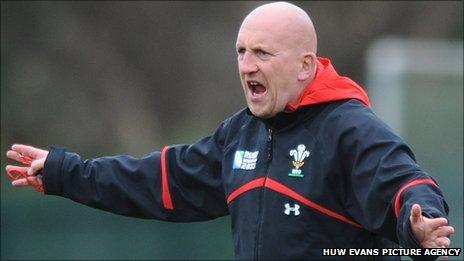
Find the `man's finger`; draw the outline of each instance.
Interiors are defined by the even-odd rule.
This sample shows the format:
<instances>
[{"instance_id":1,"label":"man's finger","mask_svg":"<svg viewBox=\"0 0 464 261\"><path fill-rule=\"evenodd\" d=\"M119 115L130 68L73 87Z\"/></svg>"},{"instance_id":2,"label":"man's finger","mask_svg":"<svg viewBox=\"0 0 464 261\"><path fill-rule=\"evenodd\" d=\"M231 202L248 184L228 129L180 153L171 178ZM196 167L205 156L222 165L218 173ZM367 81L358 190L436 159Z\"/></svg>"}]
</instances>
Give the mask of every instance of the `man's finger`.
<instances>
[{"instance_id":1,"label":"man's finger","mask_svg":"<svg viewBox=\"0 0 464 261\"><path fill-rule=\"evenodd\" d=\"M23 163L21 156L22 155L18 152L13 150L9 150L9 152L8 150L6 156L10 159Z\"/></svg>"},{"instance_id":2,"label":"man's finger","mask_svg":"<svg viewBox=\"0 0 464 261\"><path fill-rule=\"evenodd\" d=\"M453 234L454 234L454 228L451 226L443 226L436 229L435 234L437 237L447 237Z\"/></svg>"},{"instance_id":3,"label":"man's finger","mask_svg":"<svg viewBox=\"0 0 464 261\"><path fill-rule=\"evenodd\" d=\"M440 237L436 239L435 242L438 248L439 247L443 247L448 248L450 244L451 243L449 238L447 237Z\"/></svg>"},{"instance_id":4,"label":"man's finger","mask_svg":"<svg viewBox=\"0 0 464 261\"><path fill-rule=\"evenodd\" d=\"M7 165L6 168L7 174L11 179L15 180L20 178L24 178L27 175L28 167L24 167L9 165Z\"/></svg>"},{"instance_id":5,"label":"man's finger","mask_svg":"<svg viewBox=\"0 0 464 261\"><path fill-rule=\"evenodd\" d=\"M415 223L419 222L422 216L421 212L421 208L419 204L414 204L411 209L411 223Z\"/></svg>"},{"instance_id":6,"label":"man's finger","mask_svg":"<svg viewBox=\"0 0 464 261\"><path fill-rule=\"evenodd\" d=\"M47 151L45 151L42 150L31 146L19 144L15 144L10 148L14 151L18 152L23 155L28 156L32 158L37 158Z\"/></svg>"},{"instance_id":7,"label":"man's finger","mask_svg":"<svg viewBox=\"0 0 464 261\"><path fill-rule=\"evenodd\" d=\"M448 220L446 218L440 217L441 218L437 218L429 219L429 227L433 230L434 230L440 227L448 225Z\"/></svg>"},{"instance_id":8,"label":"man's finger","mask_svg":"<svg viewBox=\"0 0 464 261\"><path fill-rule=\"evenodd\" d=\"M15 187L19 187L28 186L30 185L27 179L25 178L21 178L23 179L20 179L12 181L12 185Z\"/></svg>"},{"instance_id":9,"label":"man's finger","mask_svg":"<svg viewBox=\"0 0 464 261\"><path fill-rule=\"evenodd\" d=\"M27 171L29 168L30 167L25 167L10 165L8 165L4 168L8 171L15 169L16 170L27 172Z\"/></svg>"}]
</instances>

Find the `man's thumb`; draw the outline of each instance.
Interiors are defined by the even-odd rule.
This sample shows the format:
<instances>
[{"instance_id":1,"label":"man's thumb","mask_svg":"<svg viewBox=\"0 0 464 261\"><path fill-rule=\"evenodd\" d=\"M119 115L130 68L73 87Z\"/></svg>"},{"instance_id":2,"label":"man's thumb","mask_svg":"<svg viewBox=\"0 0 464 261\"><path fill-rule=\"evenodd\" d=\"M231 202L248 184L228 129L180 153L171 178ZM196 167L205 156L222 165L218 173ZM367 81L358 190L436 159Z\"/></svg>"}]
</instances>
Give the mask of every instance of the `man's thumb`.
<instances>
[{"instance_id":1,"label":"man's thumb","mask_svg":"<svg viewBox=\"0 0 464 261\"><path fill-rule=\"evenodd\" d=\"M37 175L38 172L43 169L45 160L45 158L41 158L36 160L31 163L31 167L28 169L27 173L30 177L31 175L33 176Z\"/></svg>"},{"instance_id":2,"label":"man's thumb","mask_svg":"<svg viewBox=\"0 0 464 261\"><path fill-rule=\"evenodd\" d=\"M414 204L411 209L411 223L415 223L419 221L420 221L421 215L421 208L419 204Z\"/></svg>"}]
</instances>

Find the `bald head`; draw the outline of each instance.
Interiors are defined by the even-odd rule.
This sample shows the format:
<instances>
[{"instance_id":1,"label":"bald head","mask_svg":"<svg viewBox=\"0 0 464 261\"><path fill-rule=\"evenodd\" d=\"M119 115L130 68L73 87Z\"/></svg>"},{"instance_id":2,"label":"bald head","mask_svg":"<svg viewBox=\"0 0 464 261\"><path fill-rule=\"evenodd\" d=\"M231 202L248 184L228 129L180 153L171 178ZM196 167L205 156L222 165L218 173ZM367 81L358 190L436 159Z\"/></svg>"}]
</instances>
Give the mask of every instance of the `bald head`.
<instances>
[{"instance_id":1,"label":"bald head","mask_svg":"<svg viewBox=\"0 0 464 261\"><path fill-rule=\"evenodd\" d=\"M316 48L317 42L314 27L308 15L300 7L284 2L278 2L260 6L251 12L244 20L239 31L236 44L239 72L248 107L255 116L263 118L269 118L284 110L286 105L297 100L306 86L313 80L316 70Z\"/></svg>"},{"instance_id":2,"label":"bald head","mask_svg":"<svg viewBox=\"0 0 464 261\"><path fill-rule=\"evenodd\" d=\"M240 29L247 29L251 27L255 29L268 31L275 35L281 36L280 38L285 39L286 43L294 47L300 48L304 51L316 53L317 51L317 39L315 29L311 20L307 13L302 9L292 4L285 2L276 2L274 3L266 4L258 7L251 12L244 20Z\"/></svg>"}]
</instances>

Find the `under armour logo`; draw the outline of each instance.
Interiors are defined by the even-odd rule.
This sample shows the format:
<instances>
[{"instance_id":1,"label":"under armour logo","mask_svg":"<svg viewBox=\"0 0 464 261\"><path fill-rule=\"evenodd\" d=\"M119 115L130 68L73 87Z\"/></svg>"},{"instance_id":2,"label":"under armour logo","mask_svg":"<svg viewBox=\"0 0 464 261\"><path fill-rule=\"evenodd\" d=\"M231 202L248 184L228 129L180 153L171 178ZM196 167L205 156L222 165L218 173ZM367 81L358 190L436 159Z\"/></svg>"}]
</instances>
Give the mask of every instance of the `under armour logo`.
<instances>
[{"instance_id":1,"label":"under armour logo","mask_svg":"<svg viewBox=\"0 0 464 261\"><path fill-rule=\"evenodd\" d=\"M291 208L289 203L287 203L284 205L285 207L284 213L287 215L290 215L290 212L293 212L294 215L297 216L300 214L299 208L301 207L297 204L294 204L293 208L292 206Z\"/></svg>"}]
</instances>

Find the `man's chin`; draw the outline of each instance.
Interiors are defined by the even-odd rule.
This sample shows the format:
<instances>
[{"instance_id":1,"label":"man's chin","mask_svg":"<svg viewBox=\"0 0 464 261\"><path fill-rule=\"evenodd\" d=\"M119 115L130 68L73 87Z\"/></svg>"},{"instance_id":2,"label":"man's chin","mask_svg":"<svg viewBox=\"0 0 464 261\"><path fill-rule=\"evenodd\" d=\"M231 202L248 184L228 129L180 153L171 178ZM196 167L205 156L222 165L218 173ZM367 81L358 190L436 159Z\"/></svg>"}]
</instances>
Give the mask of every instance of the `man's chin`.
<instances>
[{"instance_id":1,"label":"man's chin","mask_svg":"<svg viewBox=\"0 0 464 261\"><path fill-rule=\"evenodd\" d=\"M264 119L268 119L273 117L274 115L275 117L275 112L274 114L271 112L257 109L250 106L249 107L249 108L252 114L256 117Z\"/></svg>"}]
</instances>

